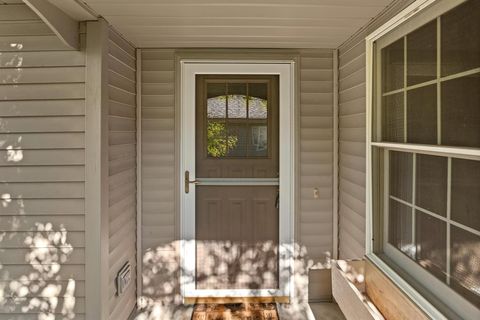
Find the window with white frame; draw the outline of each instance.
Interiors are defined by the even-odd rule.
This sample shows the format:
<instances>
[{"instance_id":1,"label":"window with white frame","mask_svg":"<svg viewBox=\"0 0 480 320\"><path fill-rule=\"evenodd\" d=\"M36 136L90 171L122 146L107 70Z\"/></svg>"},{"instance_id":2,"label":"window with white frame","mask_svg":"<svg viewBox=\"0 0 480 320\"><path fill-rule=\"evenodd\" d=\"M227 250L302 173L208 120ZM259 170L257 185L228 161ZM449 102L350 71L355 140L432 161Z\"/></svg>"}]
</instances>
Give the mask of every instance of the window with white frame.
<instances>
[{"instance_id":1,"label":"window with white frame","mask_svg":"<svg viewBox=\"0 0 480 320\"><path fill-rule=\"evenodd\" d=\"M371 162L373 237L373 252L401 270L418 286L424 289L460 318L479 319L480 297L480 0L443 0L435 2L373 42L373 63L372 104L369 149Z\"/></svg>"}]
</instances>

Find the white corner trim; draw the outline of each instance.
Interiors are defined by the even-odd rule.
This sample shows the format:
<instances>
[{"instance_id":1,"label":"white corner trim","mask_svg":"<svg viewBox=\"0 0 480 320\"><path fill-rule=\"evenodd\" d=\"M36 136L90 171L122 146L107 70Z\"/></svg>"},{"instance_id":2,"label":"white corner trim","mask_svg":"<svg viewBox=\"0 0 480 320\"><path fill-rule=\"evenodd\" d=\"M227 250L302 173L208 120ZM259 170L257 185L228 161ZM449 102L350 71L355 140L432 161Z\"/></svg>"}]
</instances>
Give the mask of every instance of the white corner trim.
<instances>
[{"instance_id":1,"label":"white corner trim","mask_svg":"<svg viewBox=\"0 0 480 320\"><path fill-rule=\"evenodd\" d=\"M183 297L208 297L289 296L293 293L293 253L294 247L293 228L295 200L294 196L295 166L295 71L294 61L290 60L229 61L225 60L189 60L180 60L180 120L181 136L179 181L180 185L180 230L181 280L181 292ZM280 206L279 237L280 243L279 254L280 260L279 267L280 289L268 290L196 290L194 277L195 271L195 186L191 185L189 194L184 192L183 175L186 170L190 171L190 178L195 179L195 83L196 74L262 74L279 75L280 95L280 139L281 143L280 154Z\"/></svg>"},{"instance_id":2,"label":"white corner trim","mask_svg":"<svg viewBox=\"0 0 480 320\"><path fill-rule=\"evenodd\" d=\"M23 0L24 3L39 16L44 23L53 31L64 44L73 49L78 50L80 46L79 33L79 23L54 5L45 0Z\"/></svg>"},{"instance_id":3,"label":"white corner trim","mask_svg":"<svg viewBox=\"0 0 480 320\"><path fill-rule=\"evenodd\" d=\"M87 319L108 319L108 287L109 282L108 271L108 255L109 251L108 230L109 226L108 211L108 124L108 65L107 61L108 49L107 45L108 35L107 23L103 20L87 23L86 64L86 80L85 153L85 247L86 254L85 261L85 282L86 290L85 297L86 303L85 310Z\"/></svg>"},{"instance_id":4,"label":"white corner trim","mask_svg":"<svg viewBox=\"0 0 480 320\"><path fill-rule=\"evenodd\" d=\"M339 63L338 49L333 50L333 233L333 242L332 259L338 259L339 233L339 193L339 154L338 155L339 147L339 99L338 101L339 93L339 80L338 73Z\"/></svg>"},{"instance_id":5,"label":"white corner trim","mask_svg":"<svg viewBox=\"0 0 480 320\"><path fill-rule=\"evenodd\" d=\"M137 205L136 224L136 233L137 231L136 239L137 261L136 267L137 283L137 298L142 296L143 292L142 279L143 262L142 239L142 164L142 79L141 75L142 65L142 49L136 49L136 124L136 150L137 154L136 163L136 175L137 179L136 184L137 191L136 196Z\"/></svg>"}]
</instances>

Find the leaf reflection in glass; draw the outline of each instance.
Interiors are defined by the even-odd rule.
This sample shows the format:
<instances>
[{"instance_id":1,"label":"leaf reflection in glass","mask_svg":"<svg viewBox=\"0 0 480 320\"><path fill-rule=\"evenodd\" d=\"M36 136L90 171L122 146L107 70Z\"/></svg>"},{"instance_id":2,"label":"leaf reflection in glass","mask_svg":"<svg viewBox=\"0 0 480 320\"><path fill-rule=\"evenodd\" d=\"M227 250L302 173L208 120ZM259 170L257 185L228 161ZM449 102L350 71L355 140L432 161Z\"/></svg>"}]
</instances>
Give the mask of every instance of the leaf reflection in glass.
<instances>
[{"instance_id":1,"label":"leaf reflection in glass","mask_svg":"<svg viewBox=\"0 0 480 320\"><path fill-rule=\"evenodd\" d=\"M207 129L207 152L209 157L225 157L229 150L233 149L237 146L238 140L237 136L227 136L226 131L226 127L224 123L214 122L208 122Z\"/></svg>"}]
</instances>

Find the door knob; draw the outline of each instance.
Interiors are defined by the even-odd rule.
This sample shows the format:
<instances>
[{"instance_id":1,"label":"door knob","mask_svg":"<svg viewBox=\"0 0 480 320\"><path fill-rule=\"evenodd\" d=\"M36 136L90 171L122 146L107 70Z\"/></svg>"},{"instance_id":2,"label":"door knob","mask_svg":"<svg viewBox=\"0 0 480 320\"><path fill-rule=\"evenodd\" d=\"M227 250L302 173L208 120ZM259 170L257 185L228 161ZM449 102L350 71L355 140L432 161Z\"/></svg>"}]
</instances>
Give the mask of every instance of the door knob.
<instances>
[{"instance_id":1,"label":"door knob","mask_svg":"<svg viewBox=\"0 0 480 320\"><path fill-rule=\"evenodd\" d=\"M186 171L185 172L185 177L184 181L185 185L185 193L189 193L190 185L191 184L198 184L199 182L198 180L194 180L190 181L190 174L188 170Z\"/></svg>"}]
</instances>

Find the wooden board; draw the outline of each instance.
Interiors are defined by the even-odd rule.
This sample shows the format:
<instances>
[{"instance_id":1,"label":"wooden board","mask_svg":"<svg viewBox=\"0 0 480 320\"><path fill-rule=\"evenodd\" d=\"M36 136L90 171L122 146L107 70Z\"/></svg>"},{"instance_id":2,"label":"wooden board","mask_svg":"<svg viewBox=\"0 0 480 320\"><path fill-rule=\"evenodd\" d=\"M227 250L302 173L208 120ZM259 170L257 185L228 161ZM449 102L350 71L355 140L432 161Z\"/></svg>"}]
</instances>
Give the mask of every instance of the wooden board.
<instances>
[{"instance_id":1,"label":"wooden board","mask_svg":"<svg viewBox=\"0 0 480 320\"><path fill-rule=\"evenodd\" d=\"M277 296L273 297L219 297L221 298L213 297L204 297L200 298L196 297L184 297L184 304L188 305L193 304L208 304L212 303L219 304L223 304L246 303L290 303L290 298L287 296Z\"/></svg>"},{"instance_id":2,"label":"wooden board","mask_svg":"<svg viewBox=\"0 0 480 320\"><path fill-rule=\"evenodd\" d=\"M363 292L363 287L364 283L360 282L363 280L364 261L338 261L332 268L332 292L335 299L340 308L347 319L364 320L379 320L383 319L381 314L367 303L367 298ZM336 264L342 264L342 267Z\"/></svg>"},{"instance_id":3,"label":"wooden board","mask_svg":"<svg viewBox=\"0 0 480 320\"><path fill-rule=\"evenodd\" d=\"M386 319L429 319L419 308L400 291L401 290L377 268L372 263L367 260L365 263L365 270L366 292L369 297L380 311L384 315Z\"/></svg>"}]
</instances>

